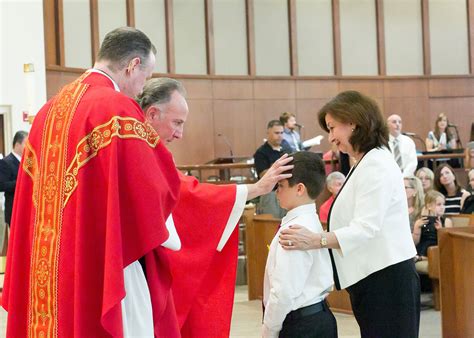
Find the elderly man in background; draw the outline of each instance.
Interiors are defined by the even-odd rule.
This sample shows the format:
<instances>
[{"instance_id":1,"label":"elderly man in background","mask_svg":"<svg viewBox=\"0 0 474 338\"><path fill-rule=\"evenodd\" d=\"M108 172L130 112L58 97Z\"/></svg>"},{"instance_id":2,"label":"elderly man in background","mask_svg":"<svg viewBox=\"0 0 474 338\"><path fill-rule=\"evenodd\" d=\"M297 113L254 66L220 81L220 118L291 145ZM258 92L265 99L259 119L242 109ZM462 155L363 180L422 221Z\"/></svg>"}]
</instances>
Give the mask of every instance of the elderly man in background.
<instances>
[{"instance_id":1,"label":"elderly man in background","mask_svg":"<svg viewBox=\"0 0 474 338\"><path fill-rule=\"evenodd\" d=\"M415 142L409 137L402 134L402 120L399 115L393 114L388 117L387 122L389 130L389 145L396 162L400 168L404 177L414 175L418 163Z\"/></svg>"},{"instance_id":2,"label":"elderly man in background","mask_svg":"<svg viewBox=\"0 0 474 338\"><path fill-rule=\"evenodd\" d=\"M246 185L219 185L200 183L193 177L180 174L181 185L179 202L170 217L175 225L181 241L181 250L174 252L168 251L171 270L173 276L172 287L173 295L182 337L229 337L234 294L238 249L238 230L236 226L243 211L246 201L271 191L277 181L288 176L279 174L291 166L284 166L291 158L278 160L257 183ZM185 97L187 92L179 81L168 78L158 78L147 81L142 94L136 99L144 110L146 119L157 132L161 139L168 144L183 137L184 127L189 111Z\"/></svg>"}]
</instances>

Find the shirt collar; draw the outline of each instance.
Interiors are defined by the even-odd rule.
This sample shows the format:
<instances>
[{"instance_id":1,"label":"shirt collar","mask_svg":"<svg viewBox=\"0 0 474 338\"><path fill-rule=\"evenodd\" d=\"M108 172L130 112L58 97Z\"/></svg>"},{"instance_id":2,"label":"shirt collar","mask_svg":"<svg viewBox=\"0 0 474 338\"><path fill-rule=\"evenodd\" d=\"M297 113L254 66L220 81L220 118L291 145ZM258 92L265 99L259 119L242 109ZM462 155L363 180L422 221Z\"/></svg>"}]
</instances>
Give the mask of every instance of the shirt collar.
<instances>
[{"instance_id":1,"label":"shirt collar","mask_svg":"<svg viewBox=\"0 0 474 338\"><path fill-rule=\"evenodd\" d=\"M15 157L16 158L21 162L21 156L16 153L12 150L12 153Z\"/></svg>"},{"instance_id":2,"label":"shirt collar","mask_svg":"<svg viewBox=\"0 0 474 338\"><path fill-rule=\"evenodd\" d=\"M297 217L301 215L309 213L314 214L316 214L316 206L314 202L313 203L301 205L289 211L286 216L282 219L281 223L281 227L285 227L291 224L288 223L290 222Z\"/></svg>"},{"instance_id":3,"label":"shirt collar","mask_svg":"<svg viewBox=\"0 0 474 338\"><path fill-rule=\"evenodd\" d=\"M396 137L392 136L392 134L389 134L389 142L394 142L395 140L399 141L399 137L401 134L397 137L395 138Z\"/></svg>"},{"instance_id":4,"label":"shirt collar","mask_svg":"<svg viewBox=\"0 0 474 338\"><path fill-rule=\"evenodd\" d=\"M88 72L101 74L107 77L113 83L115 91L120 92L120 89L118 85L108 74L103 71L98 69L92 68L93 69L89 69Z\"/></svg>"}]
</instances>

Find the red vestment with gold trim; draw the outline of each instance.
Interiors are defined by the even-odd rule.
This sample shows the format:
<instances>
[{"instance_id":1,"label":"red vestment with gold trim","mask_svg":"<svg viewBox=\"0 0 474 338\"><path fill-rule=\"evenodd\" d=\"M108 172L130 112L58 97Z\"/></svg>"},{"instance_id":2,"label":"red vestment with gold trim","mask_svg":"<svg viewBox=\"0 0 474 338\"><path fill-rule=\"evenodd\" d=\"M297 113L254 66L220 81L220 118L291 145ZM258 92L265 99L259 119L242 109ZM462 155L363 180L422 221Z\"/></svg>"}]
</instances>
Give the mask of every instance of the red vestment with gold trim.
<instances>
[{"instance_id":1,"label":"red vestment with gold trim","mask_svg":"<svg viewBox=\"0 0 474 338\"><path fill-rule=\"evenodd\" d=\"M238 227L235 229L221 252L216 250L236 200L236 185L219 185L200 183L193 177L181 175L180 197L176 207L172 212L176 228L182 243L181 251L170 252L171 271L173 276L172 289L182 337L229 337L234 295L238 249Z\"/></svg>"},{"instance_id":2,"label":"red vestment with gold trim","mask_svg":"<svg viewBox=\"0 0 474 338\"><path fill-rule=\"evenodd\" d=\"M133 100L115 91L112 82L102 74L86 73L76 81L62 89L60 93L43 107L35 118L21 165L16 190L2 304L8 312L7 337L119 337L123 335L121 301L125 295L123 268L145 255L147 263L147 277L150 287L156 336L178 336L179 330L170 289L171 278L165 249L159 246L169 237L164 222L175 205L179 195L179 178L171 155L150 126L144 123L144 114Z\"/></svg>"}]
</instances>

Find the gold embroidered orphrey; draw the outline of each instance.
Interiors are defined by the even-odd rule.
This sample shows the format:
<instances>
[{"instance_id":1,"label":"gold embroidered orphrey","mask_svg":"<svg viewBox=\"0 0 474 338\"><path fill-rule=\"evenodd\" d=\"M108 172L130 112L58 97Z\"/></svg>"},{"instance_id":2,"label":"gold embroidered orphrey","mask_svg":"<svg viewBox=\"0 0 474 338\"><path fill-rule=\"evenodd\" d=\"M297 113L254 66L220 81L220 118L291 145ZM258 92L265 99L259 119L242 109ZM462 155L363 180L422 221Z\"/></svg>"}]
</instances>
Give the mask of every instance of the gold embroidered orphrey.
<instances>
[{"instance_id":1,"label":"gold embroidered orphrey","mask_svg":"<svg viewBox=\"0 0 474 338\"><path fill-rule=\"evenodd\" d=\"M31 144L27 143L23 165L23 170L33 179L33 202L36 208L30 277L29 308L28 324L29 328L29 337L36 337L41 338L58 336L58 313L57 296L59 251L62 223L63 210L78 184L77 176L80 168L98 154L99 150L109 145L114 137L125 139L142 139L153 148L159 143L159 137L150 125L129 117L120 117L116 116L107 122L95 128L77 144L75 156L66 171L67 148L70 124L78 104L89 85L82 83L88 72L73 83L63 88L50 108L46 118L42 141L40 163Z\"/></svg>"},{"instance_id":2,"label":"gold embroidered orphrey","mask_svg":"<svg viewBox=\"0 0 474 338\"><path fill-rule=\"evenodd\" d=\"M61 232L64 188L63 184L66 164L67 146L70 124L80 99L89 86L80 82L82 78L63 88L52 104L47 114L42 138L40 163L37 176L34 172L35 161L31 163L30 172L24 170L33 177L34 191L37 189L38 196L34 227L30 277L29 308L29 337L57 337L57 278L60 236ZM35 153L31 148L31 152L28 156Z\"/></svg>"},{"instance_id":3,"label":"gold embroidered orphrey","mask_svg":"<svg viewBox=\"0 0 474 338\"><path fill-rule=\"evenodd\" d=\"M106 123L97 127L80 141L76 148L76 154L68 168L65 178L65 194L64 205L65 207L70 197L78 186L78 181L77 176L80 168L84 166L87 162L97 155L101 149L109 145L114 137L118 137L124 139L134 138L143 140L152 147L156 146L159 140L158 134L154 130L148 123L144 123L139 121L134 118L115 116Z\"/></svg>"}]
</instances>

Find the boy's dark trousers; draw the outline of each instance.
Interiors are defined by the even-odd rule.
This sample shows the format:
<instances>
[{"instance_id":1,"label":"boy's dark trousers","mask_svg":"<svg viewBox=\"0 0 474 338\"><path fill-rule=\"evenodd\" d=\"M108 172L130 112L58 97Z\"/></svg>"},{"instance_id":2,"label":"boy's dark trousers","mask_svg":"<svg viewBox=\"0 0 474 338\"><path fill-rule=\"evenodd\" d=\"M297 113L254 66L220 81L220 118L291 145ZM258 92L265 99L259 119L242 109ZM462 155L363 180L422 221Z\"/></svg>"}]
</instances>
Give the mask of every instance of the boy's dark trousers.
<instances>
[{"instance_id":1,"label":"boy's dark trousers","mask_svg":"<svg viewBox=\"0 0 474 338\"><path fill-rule=\"evenodd\" d=\"M283 323L282 329L279 334L279 338L337 338L337 327L336 320L333 314L330 310L325 300L324 301L290 312L286 317Z\"/></svg>"}]
</instances>

